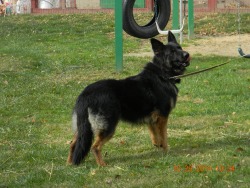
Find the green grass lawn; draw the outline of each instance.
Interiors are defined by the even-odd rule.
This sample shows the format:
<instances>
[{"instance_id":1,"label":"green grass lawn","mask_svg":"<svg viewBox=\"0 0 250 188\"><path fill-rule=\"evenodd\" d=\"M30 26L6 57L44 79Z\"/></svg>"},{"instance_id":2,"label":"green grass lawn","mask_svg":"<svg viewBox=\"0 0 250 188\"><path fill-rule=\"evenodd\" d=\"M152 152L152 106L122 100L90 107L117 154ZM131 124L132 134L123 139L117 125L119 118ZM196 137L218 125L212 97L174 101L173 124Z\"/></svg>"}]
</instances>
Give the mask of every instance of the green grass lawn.
<instances>
[{"instance_id":1,"label":"green grass lawn","mask_svg":"<svg viewBox=\"0 0 250 188\"><path fill-rule=\"evenodd\" d=\"M104 146L105 160L109 165L105 167L98 167L92 154L78 167L65 165L69 149L69 143L72 138L71 123L71 113L76 98L87 85L97 80L107 78L123 78L139 73L145 64L152 59L145 57L124 56L124 71L120 73L115 72L114 49L114 21L112 13L83 15L23 16L0 17L0 171L0 188L11 187L183 187L238 187L246 188L250 186L250 114L250 60L245 58L206 56L199 55L193 56L188 72L218 64L231 59L231 63L215 70L183 79L179 87L180 91L178 104L170 117L168 129L169 152L165 154L152 146L146 126L132 127L128 124L121 122L113 139ZM211 24L221 24L220 29L207 34L211 35L224 33L231 34L235 32L229 23L236 15L225 14L213 15L213 19L205 17L196 20L196 33L203 33L209 31ZM137 52L146 45L150 45L148 41L137 39L124 34L124 53ZM245 14L246 18L246 27L242 30L246 33L250 33L249 23L249 14ZM187 42L183 45L189 45L192 41Z\"/></svg>"}]
</instances>

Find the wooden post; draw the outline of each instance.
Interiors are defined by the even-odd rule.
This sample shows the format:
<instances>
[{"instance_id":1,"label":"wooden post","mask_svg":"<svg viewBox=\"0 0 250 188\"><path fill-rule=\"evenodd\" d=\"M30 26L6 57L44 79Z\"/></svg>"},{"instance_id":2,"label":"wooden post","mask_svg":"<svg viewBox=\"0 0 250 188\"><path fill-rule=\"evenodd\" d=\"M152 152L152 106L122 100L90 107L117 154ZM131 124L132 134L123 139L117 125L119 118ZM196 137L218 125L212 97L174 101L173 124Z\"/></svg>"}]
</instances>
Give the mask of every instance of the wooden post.
<instances>
[{"instance_id":1,"label":"wooden post","mask_svg":"<svg viewBox=\"0 0 250 188\"><path fill-rule=\"evenodd\" d=\"M153 1L151 0L145 0L145 8L148 10L153 10Z\"/></svg>"},{"instance_id":2,"label":"wooden post","mask_svg":"<svg viewBox=\"0 0 250 188\"><path fill-rule=\"evenodd\" d=\"M211 11L215 12L215 11L217 4L217 0L208 0L208 7L209 11Z\"/></svg>"}]
</instances>

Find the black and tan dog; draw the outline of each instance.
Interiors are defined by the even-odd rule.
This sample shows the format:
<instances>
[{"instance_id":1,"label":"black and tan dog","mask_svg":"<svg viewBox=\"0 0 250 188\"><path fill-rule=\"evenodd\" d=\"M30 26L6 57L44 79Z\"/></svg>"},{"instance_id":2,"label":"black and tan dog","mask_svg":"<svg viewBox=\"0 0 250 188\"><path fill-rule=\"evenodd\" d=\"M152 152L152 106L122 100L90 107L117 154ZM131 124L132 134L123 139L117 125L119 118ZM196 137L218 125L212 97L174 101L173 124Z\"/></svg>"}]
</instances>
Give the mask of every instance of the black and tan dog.
<instances>
[{"instance_id":1,"label":"black and tan dog","mask_svg":"<svg viewBox=\"0 0 250 188\"><path fill-rule=\"evenodd\" d=\"M167 134L167 123L168 117L171 111L175 106L177 98L178 90L176 86L176 80L169 80L170 77L183 74L186 68L189 64L190 58L189 54L185 51L183 51L181 47L177 42L173 34L170 31L168 38L168 44L166 45L155 39L151 39L152 48L154 52L153 62L147 63L141 74L120 80L109 79L96 82L86 87L84 91L80 95L77 100L73 113L73 125L76 129L75 136L71 144L68 158L68 162L77 165L83 160L92 148L97 164L102 166L106 165L102 158L101 151L102 147L113 135L119 120L122 120L137 124L147 123L149 128L151 138L153 145L164 148L162 149L167 151L167 144L166 140ZM92 144L93 139L94 143Z\"/></svg>"}]
</instances>

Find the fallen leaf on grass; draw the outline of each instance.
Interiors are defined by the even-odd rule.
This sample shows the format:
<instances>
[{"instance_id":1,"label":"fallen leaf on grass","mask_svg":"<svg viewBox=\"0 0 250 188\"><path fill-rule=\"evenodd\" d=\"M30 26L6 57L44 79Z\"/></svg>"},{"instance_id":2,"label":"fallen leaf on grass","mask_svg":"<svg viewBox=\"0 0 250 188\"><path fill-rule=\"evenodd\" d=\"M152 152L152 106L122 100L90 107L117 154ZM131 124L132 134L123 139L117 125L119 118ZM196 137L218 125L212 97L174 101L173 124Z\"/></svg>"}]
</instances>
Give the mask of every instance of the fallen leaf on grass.
<instances>
[{"instance_id":1,"label":"fallen leaf on grass","mask_svg":"<svg viewBox=\"0 0 250 188\"><path fill-rule=\"evenodd\" d=\"M96 175L96 170L93 170L89 173L93 176Z\"/></svg>"},{"instance_id":2,"label":"fallen leaf on grass","mask_svg":"<svg viewBox=\"0 0 250 188\"><path fill-rule=\"evenodd\" d=\"M120 142L121 145L124 145L125 143L124 139L123 141L122 139Z\"/></svg>"},{"instance_id":3,"label":"fallen leaf on grass","mask_svg":"<svg viewBox=\"0 0 250 188\"><path fill-rule=\"evenodd\" d=\"M71 141L67 141L66 144L71 144L72 141L70 140Z\"/></svg>"},{"instance_id":4,"label":"fallen leaf on grass","mask_svg":"<svg viewBox=\"0 0 250 188\"><path fill-rule=\"evenodd\" d=\"M244 149L240 147L239 146L236 150L237 152L241 152L245 150Z\"/></svg>"},{"instance_id":5,"label":"fallen leaf on grass","mask_svg":"<svg viewBox=\"0 0 250 188\"><path fill-rule=\"evenodd\" d=\"M8 85L8 81L6 79L3 83L6 85Z\"/></svg>"}]
</instances>

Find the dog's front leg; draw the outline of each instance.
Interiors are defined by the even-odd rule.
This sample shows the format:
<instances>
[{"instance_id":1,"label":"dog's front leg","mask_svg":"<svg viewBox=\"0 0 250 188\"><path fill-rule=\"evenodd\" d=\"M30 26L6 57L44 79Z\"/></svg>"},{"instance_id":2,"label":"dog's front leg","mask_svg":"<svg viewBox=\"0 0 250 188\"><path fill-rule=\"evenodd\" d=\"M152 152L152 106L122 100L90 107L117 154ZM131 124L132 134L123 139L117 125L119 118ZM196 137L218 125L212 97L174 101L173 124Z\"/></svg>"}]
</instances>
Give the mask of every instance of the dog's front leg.
<instances>
[{"instance_id":1,"label":"dog's front leg","mask_svg":"<svg viewBox=\"0 0 250 188\"><path fill-rule=\"evenodd\" d=\"M160 146L164 149L162 150L167 151L168 144L167 143L167 122L168 118L164 117L159 117L157 123L157 127L159 131L158 130L160 139Z\"/></svg>"},{"instance_id":2,"label":"dog's front leg","mask_svg":"<svg viewBox=\"0 0 250 188\"><path fill-rule=\"evenodd\" d=\"M159 130L156 124L151 124L148 126L149 130L151 139L153 145L157 147L161 147L161 143L160 139Z\"/></svg>"}]
</instances>

